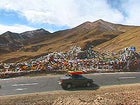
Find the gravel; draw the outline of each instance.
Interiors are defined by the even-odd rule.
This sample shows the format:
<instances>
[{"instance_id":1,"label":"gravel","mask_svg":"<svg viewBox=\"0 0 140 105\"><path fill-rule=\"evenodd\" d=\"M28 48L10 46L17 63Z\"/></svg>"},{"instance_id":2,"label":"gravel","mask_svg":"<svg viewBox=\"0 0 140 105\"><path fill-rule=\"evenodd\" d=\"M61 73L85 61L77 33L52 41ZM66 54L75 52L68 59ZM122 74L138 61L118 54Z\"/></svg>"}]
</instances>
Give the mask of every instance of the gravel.
<instances>
[{"instance_id":1,"label":"gravel","mask_svg":"<svg viewBox=\"0 0 140 105\"><path fill-rule=\"evenodd\" d=\"M110 86L102 87L96 90L90 90L72 91L58 91L39 93L29 94L10 96L1 96L0 99L0 105L140 105L140 84L131 84L127 85L122 85Z\"/></svg>"}]
</instances>

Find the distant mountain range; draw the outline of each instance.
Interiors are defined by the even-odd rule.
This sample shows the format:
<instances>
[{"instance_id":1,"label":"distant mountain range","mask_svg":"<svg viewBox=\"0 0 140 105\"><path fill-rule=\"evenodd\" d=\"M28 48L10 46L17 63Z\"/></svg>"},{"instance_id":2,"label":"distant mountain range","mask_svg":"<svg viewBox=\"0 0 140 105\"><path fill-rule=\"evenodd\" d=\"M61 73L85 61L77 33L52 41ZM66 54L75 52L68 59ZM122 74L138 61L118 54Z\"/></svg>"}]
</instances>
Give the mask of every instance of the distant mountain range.
<instances>
[{"instance_id":1,"label":"distant mountain range","mask_svg":"<svg viewBox=\"0 0 140 105\"><path fill-rule=\"evenodd\" d=\"M50 34L51 33L43 29L39 29L37 30L24 32L19 34L17 33L13 33L9 31L6 32L1 35L0 36L0 53L6 53L19 50L21 48L24 46L40 42L45 40Z\"/></svg>"},{"instance_id":2,"label":"distant mountain range","mask_svg":"<svg viewBox=\"0 0 140 105\"><path fill-rule=\"evenodd\" d=\"M13 33L9 31L4 33L0 36L0 61L14 61L25 60L39 56L40 56L49 52L58 51L58 52L62 51L66 51L70 49L70 47L75 45L79 46L83 49L85 49L90 46L94 46L94 50L101 51L118 51L124 48L124 47L135 46L137 49L137 51L140 51L140 27L138 26L130 26L118 24L114 24L100 19L94 22L86 22L78 26L71 29L64 30L51 33L43 29L34 30L21 33Z\"/></svg>"}]
</instances>

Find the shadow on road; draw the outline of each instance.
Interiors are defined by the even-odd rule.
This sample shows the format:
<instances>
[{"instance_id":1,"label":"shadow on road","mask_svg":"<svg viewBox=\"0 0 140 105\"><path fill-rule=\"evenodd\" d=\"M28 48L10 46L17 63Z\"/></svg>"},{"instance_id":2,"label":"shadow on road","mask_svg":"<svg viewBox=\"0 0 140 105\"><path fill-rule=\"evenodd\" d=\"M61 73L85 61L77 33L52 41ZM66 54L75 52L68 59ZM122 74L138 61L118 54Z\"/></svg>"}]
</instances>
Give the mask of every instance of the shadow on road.
<instances>
[{"instance_id":1,"label":"shadow on road","mask_svg":"<svg viewBox=\"0 0 140 105\"><path fill-rule=\"evenodd\" d=\"M96 84L91 85L93 86L87 87L74 87L70 89L66 90L69 91L73 91L86 90L96 90L100 88L100 86Z\"/></svg>"}]
</instances>

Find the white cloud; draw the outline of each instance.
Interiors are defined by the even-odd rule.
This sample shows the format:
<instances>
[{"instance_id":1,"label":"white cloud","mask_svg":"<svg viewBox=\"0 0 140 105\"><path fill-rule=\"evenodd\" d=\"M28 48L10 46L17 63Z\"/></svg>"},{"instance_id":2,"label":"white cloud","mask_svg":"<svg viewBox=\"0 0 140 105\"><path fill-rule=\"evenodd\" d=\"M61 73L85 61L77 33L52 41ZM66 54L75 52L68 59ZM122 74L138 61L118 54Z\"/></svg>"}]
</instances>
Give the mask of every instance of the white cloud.
<instances>
[{"instance_id":1,"label":"white cloud","mask_svg":"<svg viewBox=\"0 0 140 105\"><path fill-rule=\"evenodd\" d=\"M34 30L34 28L23 25L20 25L16 24L11 26L5 25L0 25L0 34L1 34L7 31L15 32L19 33L31 30Z\"/></svg>"},{"instance_id":2,"label":"white cloud","mask_svg":"<svg viewBox=\"0 0 140 105\"><path fill-rule=\"evenodd\" d=\"M101 18L107 21L118 23L131 24L140 24L135 21L135 19L138 20L139 18L138 12L139 14L140 10L139 4L136 3L140 1L138 0L129 0L126 8L124 4L124 11L127 11L128 15L130 15L126 19L123 13L114 8L111 8L107 2L107 0L0 0L0 8L8 10L12 10L17 12L21 15L25 17L29 22L36 23L43 23L59 25L67 26L72 27L76 26L86 21L94 21ZM137 13L134 11L136 8ZM129 10L128 12L127 9Z\"/></svg>"},{"instance_id":3,"label":"white cloud","mask_svg":"<svg viewBox=\"0 0 140 105\"><path fill-rule=\"evenodd\" d=\"M92 21L96 20L100 18L107 20L115 22L121 21L123 18L122 14L118 11L110 8L105 0L79 0L81 1L75 0L4 0L0 0L0 8L3 8L8 10L12 10L16 11L22 15L29 21L35 23L46 23L58 25L66 25L72 27L80 24L86 21Z\"/></svg>"},{"instance_id":4,"label":"white cloud","mask_svg":"<svg viewBox=\"0 0 140 105\"><path fill-rule=\"evenodd\" d=\"M140 0L128 0L128 2L124 5L125 11L126 11L128 16L126 18L126 22L125 23L129 25L140 25L140 14L139 16L140 10Z\"/></svg>"}]
</instances>

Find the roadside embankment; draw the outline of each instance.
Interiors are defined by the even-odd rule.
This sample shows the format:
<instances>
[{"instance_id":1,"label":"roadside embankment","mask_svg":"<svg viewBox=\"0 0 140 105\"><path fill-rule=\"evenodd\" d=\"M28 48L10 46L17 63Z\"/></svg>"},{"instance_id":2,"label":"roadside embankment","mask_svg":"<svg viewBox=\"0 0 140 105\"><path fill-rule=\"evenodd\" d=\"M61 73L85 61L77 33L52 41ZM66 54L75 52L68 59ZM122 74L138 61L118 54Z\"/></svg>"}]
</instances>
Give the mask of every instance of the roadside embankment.
<instances>
[{"instance_id":1,"label":"roadside embankment","mask_svg":"<svg viewBox=\"0 0 140 105\"><path fill-rule=\"evenodd\" d=\"M91 90L73 91L58 91L39 93L28 94L11 96L1 96L0 99L0 105L140 105L140 84L131 84L127 85L123 85L109 86L102 87L96 90Z\"/></svg>"}]
</instances>

